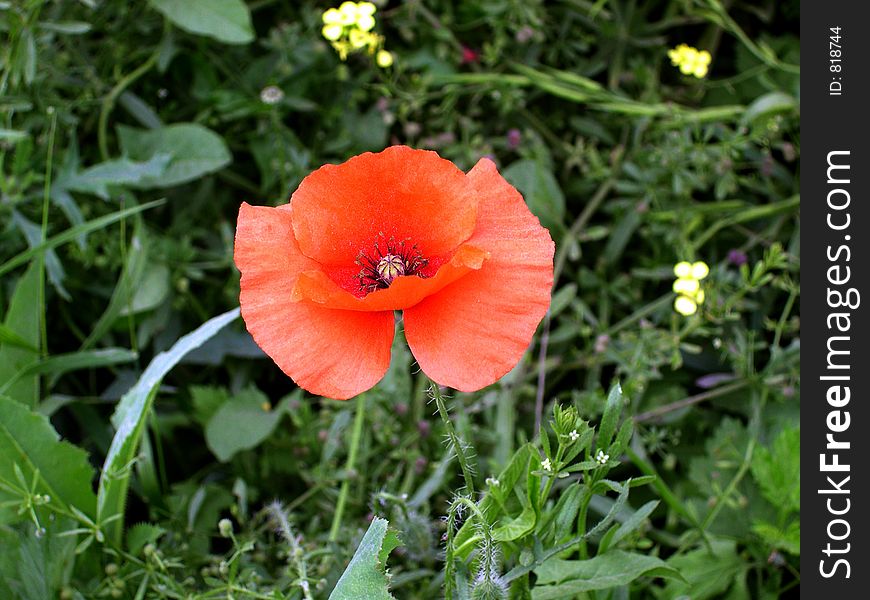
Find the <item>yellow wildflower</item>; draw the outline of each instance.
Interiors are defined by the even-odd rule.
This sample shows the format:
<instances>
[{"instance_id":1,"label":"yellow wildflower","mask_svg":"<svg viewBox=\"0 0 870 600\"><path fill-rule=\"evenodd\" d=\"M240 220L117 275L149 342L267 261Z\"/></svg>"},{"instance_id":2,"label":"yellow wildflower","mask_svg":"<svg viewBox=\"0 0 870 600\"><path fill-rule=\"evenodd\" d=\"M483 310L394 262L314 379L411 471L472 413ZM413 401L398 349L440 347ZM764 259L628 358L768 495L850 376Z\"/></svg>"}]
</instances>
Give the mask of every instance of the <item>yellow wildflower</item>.
<instances>
[{"instance_id":1,"label":"yellow wildflower","mask_svg":"<svg viewBox=\"0 0 870 600\"><path fill-rule=\"evenodd\" d=\"M687 261L682 261L675 264L674 271L676 278L672 289L677 295L674 304L674 309L682 315L687 316L694 314L705 299L705 294L699 282L709 274L709 266L702 261L691 263Z\"/></svg>"},{"instance_id":2,"label":"yellow wildflower","mask_svg":"<svg viewBox=\"0 0 870 600\"><path fill-rule=\"evenodd\" d=\"M699 50L686 44L681 44L676 47L668 51L668 56L674 66L678 67L683 74L695 76L697 78L702 78L706 76L708 72L708 68L711 62L711 56L709 52L705 50Z\"/></svg>"},{"instance_id":3,"label":"yellow wildflower","mask_svg":"<svg viewBox=\"0 0 870 600\"><path fill-rule=\"evenodd\" d=\"M325 24L322 29L322 34L327 40L331 41L335 41L339 39L342 35L343 29L342 25L338 24Z\"/></svg>"},{"instance_id":4,"label":"yellow wildflower","mask_svg":"<svg viewBox=\"0 0 870 600\"><path fill-rule=\"evenodd\" d=\"M383 68L387 68L391 66L394 62L393 55L388 51L384 50L380 50L376 56L376 61L379 67Z\"/></svg>"},{"instance_id":5,"label":"yellow wildflower","mask_svg":"<svg viewBox=\"0 0 870 600\"><path fill-rule=\"evenodd\" d=\"M337 24L341 25L343 20L342 14L338 9L334 8L330 8L323 13L322 18L324 24L330 25Z\"/></svg>"},{"instance_id":6,"label":"yellow wildflower","mask_svg":"<svg viewBox=\"0 0 870 600\"><path fill-rule=\"evenodd\" d=\"M358 10L355 2L345 1L339 6L338 10L341 16L341 23L346 26L355 24L356 22Z\"/></svg>"},{"instance_id":7,"label":"yellow wildflower","mask_svg":"<svg viewBox=\"0 0 870 600\"><path fill-rule=\"evenodd\" d=\"M368 45L369 45L372 34L369 33L355 28L350 30L348 37L351 45L354 49L359 49Z\"/></svg>"},{"instance_id":8,"label":"yellow wildflower","mask_svg":"<svg viewBox=\"0 0 870 600\"><path fill-rule=\"evenodd\" d=\"M698 304L689 297L680 295L676 298L674 304L675 310L682 315L687 316L693 315L697 310Z\"/></svg>"},{"instance_id":9,"label":"yellow wildflower","mask_svg":"<svg viewBox=\"0 0 870 600\"><path fill-rule=\"evenodd\" d=\"M359 2L345 1L337 8L330 8L322 14L323 26L321 32L325 39L329 41L342 60L346 60L349 53L366 49L369 54L375 55L375 62L384 69L393 64L393 55L382 48L384 37L373 32L376 22L374 17L377 7L371 2Z\"/></svg>"}]
</instances>

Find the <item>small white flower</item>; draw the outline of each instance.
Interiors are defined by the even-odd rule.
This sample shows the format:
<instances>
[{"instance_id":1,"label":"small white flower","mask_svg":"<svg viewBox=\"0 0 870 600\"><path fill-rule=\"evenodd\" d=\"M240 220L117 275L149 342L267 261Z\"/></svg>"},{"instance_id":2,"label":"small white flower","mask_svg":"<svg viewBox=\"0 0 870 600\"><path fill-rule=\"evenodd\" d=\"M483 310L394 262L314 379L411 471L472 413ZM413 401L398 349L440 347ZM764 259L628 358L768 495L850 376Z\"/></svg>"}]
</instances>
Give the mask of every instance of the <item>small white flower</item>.
<instances>
[{"instance_id":1,"label":"small white flower","mask_svg":"<svg viewBox=\"0 0 870 600\"><path fill-rule=\"evenodd\" d=\"M495 477L488 477L485 482L488 486L495 487L500 485L500 484L499 480Z\"/></svg>"},{"instance_id":2,"label":"small white flower","mask_svg":"<svg viewBox=\"0 0 870 600\"><path fill-rule=\"evenodd\" d=\"M261 91L260 96L261 101L266 104L272 105L276 104L282 100L284 96L284 92L276 86L271 85L266 87Z\"/></svg>"},{"instance_id":3,"label":"small white flower","mask_svg":"<svg viewBox=\"0 0 870 600\"><path fill-rule=\"evenodd\" d=\"M549 458L545 458L542 462L542 468L546 471L552 471L552 466Z\"/></svg>"},{"instance_id":4,"label":"small white flower","mask_svg":"<svg viewBox=\"0 0 870 600\"><path fill-rule=\"evenodd\" d=\"M569 436L572 442L576 442L579 439L580 435L577 431L576 428L569 433Z\"/></svg>"},{"instance_id":5,"label":"small white flower","mask_svg":"<svg viewBox=\"0 0 870 600\"><path fill-rule=\"evenodd\" d=\"M599 450L596 455L595 459L598 463L603 465L607 463L609 461L610 457L607 453L606 455L602 450Z\"/></svg>"}]
</instances>

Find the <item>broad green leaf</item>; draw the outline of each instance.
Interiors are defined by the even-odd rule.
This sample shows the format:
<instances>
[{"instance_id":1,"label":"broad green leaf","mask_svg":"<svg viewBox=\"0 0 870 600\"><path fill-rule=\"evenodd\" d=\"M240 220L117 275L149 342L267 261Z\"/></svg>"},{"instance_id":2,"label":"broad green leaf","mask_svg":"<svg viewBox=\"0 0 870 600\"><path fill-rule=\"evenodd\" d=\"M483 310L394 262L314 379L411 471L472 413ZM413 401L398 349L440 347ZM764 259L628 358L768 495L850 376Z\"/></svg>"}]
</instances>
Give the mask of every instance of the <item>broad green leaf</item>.
<instances>
[{"instance_id":1,"label":"broad green leaf","mask_svg":"<svg viewBox=\"0 0 870 600\"><path fill-rule=\"evenodd\" d=\"M132 299L121 306L119 316L125 316L149 311L161 305L169 295L170 289L170 270L165 264L153 262L147 265L139 283L134 289Z\"/></svg>"},{"instance_id":2,"label":"broad green leaf","mask_svg":"<svg viewBox=\"0 0 870 600\"><path fill-rule=\"evenodd\" d=\"M496 497L501 504L505 503L519 483L524 489L526 486L530 460L533 455L537 457L537 451L528 443L517 449L507 466L500 472L497 478L498 484L493 486L488 494L481 500L480 507L482 512L486 513L495 503ZM474 520L466 520L454 538L455 547L463 550L456 553L459 558L465 559L474 548L474 544L466 543L475 535ZM528 478L539 482L539 478L530 476ZM540 466L540 462L536 457L536 466ZM526 490L518 491L522 494Z\"/></svg>"},{"instance_id":3,"label":"broad green leaf","mask_svg":"<svg viewBox=\"0 0 870 600\"><path fill-rule=\"evenodd\" d=\"M0 397L0 482L17 487L22 487L15 474L15 464L20 468L28 484L33 480L35 471L39 472L37 489L38 493L50 495L52 501L75 507L91 517L95 514L96 499L91 484L94 472L84 451L66 442L61 441L46 417L32 412L24 404L5 397ZM15 499L10 491L0 487L0 505L6 500ZM0 519L7 515L0 511Z\"/></svg>"},{"instance_id":4,"label":"broad green leaf","mask_svg":"<svg viewBox=\"0 0 870 600\"><path fill-rule=\"evenodd\" d=\"M785 513L800 511L800 428L784 429L777 437L769 449L762 447L757 449L752 457L751 469L753 476L759 485L765 498L781 511Z\"/></svg>"},{"instance_id":5,"label":"broad green leaf","mask_svg":"<svg viewBox=\"0 0 870 600\"><path fill-rule=\"evenodd\" d=\"M194 331L180 338L170 349L155 356L132 389L122 397L111 420L117 430L112 440L103 468L98 487L97 508L98 523L104 524L114 542L120 544L122 525L118 516L123 516L130 476L130 467L135 458L137 449L144 427L145 420L150 410L160 382L185 354L202 344L239 316L239 309L237 308L211 319Z\"/></svg>"},{"instance_id":6,"label":"broad green leaf","mask_svg":"<svg viewBox=\"0 0 870 600\"><path fill-rule=\"evenodd\" d=\"M204 426L210 421L213 416L229 399L228 391L225 387L211 386L191 386L189 390L194 411L193 417L198 422Z\"/></svg>"},{"instance_id":7,"label":"broad green leaf","mask_svg":"<svg viewBox=\"0 0 870 600\"><path fill-rule=\"evenodd\" d=\"M6 313L5 328L18 336L20 340L29 345L32 349L5 343L0 347L0 384L11 381L17 373L38 359L40 354L34 349L39 348L39 303L37 299L40 280L39 262L34 260L18 281ZM21 378L12 385L8 386L7 394L33 408L39 403L39 381L38 374Z\"/></svg>"},{"instance_id":8,"label":"broad green leaf","mask_svg":"<svg viewBox=\"0 0 870 600\"><path fill-rule=\"evenodd\" d=\"M41 244L26 251L22 252L0 265L0 276L27 262L33 257L49 249L73 240L80 236L95 230L103 228L124 218L161 205L166 202L163 198L141 205L118 211L73 227L51 237Z\"/></svg>"},{"instance_id":9,"label":"broad green leaf","mask_svg":"<svg viewBox=\"0 0 870 600\"><path fill-rule=\"evenodd\" d=\"M177 26L191 33L205 35L229 44L243 44L251 42L255 36L248 8L242 0L149 0L151 5Z\"/></svg>"},{"instance_id":10,"label":"broad green leaf","mask_svg":"<svg viewBox=\"0 0 870 600\"><path fill-rule=\"evenodd\" d=\"M398 538L388 535L388 521L375 516L347 568L338 581L328 600L358 600L362 598L369 600L395 600L388 590L388 580L385 573L385 560L390 551L398 545Z\"/></svg>"},{"instance_id":11,"label":"broad green leaf","mask_svg":"<svg viewBox=\"0 0 870 600\"><path fill-rule=\"evenodd\" d=\"M564 560L556 558L549 559L534 571L537 576L537 581L532 591L532 600L563 600L587 591L607 589L627 584L642 576L680 578L679 572L657 557L614 550L587 560Z\"/></svg>"},{"instance_id":12,"label":"broad green leaf","mask_svg":"<svg viewBox=\"0 0 870 600\"><path fill-rule=\"evenodd\" d=\"M774 91L761 96L751 103L747 108L741 119L742 124L748 124L762 117L768 117L778 113L789 112L798 108L798 103L794 97L781 91Z\"/></svg>"},{"instance_id":13,"label":"broad green leaf","mask_svg":"<svg viewBox=\"0 0 870 600\"><path fill-rule=\"evenodd\" d=\"M138 162L125 158L108 161L92 166L61 181L57 181L57 187L73 191L93 194L103 199L109 200L109 186L136 186L162 177L172 157L169 153L164 152L155 154L142 162Z\"/></svg>"},{"instance_id":14,"label":"broad green leaf","mask_svg":"<svg viewBox=\"0 0 870 600\"><path fill-rule=\"evenodd\" d=\"M669 582L660 597L665 599L688 597L694 600L703 600L722 597L742 571L748 569L748 564L736 554L736 543L732 540L713 539L711 543L712 554L706 547L669 558L667 564L679 571L685 580Z\"/></svg>"},{"instance_id":15,"label":"broad green leaf","mask_svg":"<svg viewBox=\"0 0 870 600\"><path fill-rule=\"evenodd\" d=\"M503 542L512 541L522 537L534 529L536 521L536 514L534 508L530 505L526 505L519 517L503 519L498 527L493 530L493 539Z\"/></svg>"},{"instance_id":16,"label":"broad green leaf","mask_svg":"<svg viewBox=\"0 0 870 600\"><path fill-rule=\"evenodd\" d=\"M541 221L544 226L551 229L564 227L563 222L565 210L565 197L552 172L539 161L528 159L522 159L513 163L503 170L503 177L521 192L530 209Z\"/></svg>"},{"instance_id":17,"label":"broad green leaf","mask_svg":"<svg viewBox=\"0 0 870 600\"><path fill-rule=\"evenodd\" d=\"M226 462L239 451L256 447L272 433L284 413L285 401L273 409L270 405L267 396L255 388L248 388L231 397L218 408L209 420L205 428L205 437L208 447L220 461Z\"/></svg>"},{"instance_id":18,"label":"broad green leaf","mask_svg":"<svg viewBox=\"0 0 870 600\"><path fill-rule=\"evenodd\" d=\"M0 323L0 347L4 344L28 350L32 352L36 353L37 349L15 331L12 327L8 326L3 323Z\"/></svg>"},{"instance_id":19,"label":"broad green leaf","mask_svg":"<svg viewBox=\"0 0 870 600\"><path fill-rule=\"evenodd\" d=\"M161 175L154 177L145 176L131 186L145 189L169 187L194 180L206 174L219 170L231 161L231 155L223 139L216 133L200 125L192 123L179 123L156 129L142 130L120 125L118 129L119 140L123 153L137 161L148 161L159 155L170 155L171 159Z\"/></svg>"}]
</instances>

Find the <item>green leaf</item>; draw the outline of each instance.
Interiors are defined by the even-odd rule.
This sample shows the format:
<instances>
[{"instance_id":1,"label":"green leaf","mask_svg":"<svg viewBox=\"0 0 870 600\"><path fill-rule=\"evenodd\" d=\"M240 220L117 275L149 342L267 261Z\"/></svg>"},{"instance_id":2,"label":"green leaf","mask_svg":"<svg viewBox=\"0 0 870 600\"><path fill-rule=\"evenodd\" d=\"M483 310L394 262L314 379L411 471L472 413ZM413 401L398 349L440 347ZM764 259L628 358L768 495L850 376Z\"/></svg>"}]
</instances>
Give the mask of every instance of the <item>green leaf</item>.
<instances>
[{"instance_id":1,"label":"green leaf","mask_svg":"<svg viewBox=\"0 0 870 600\"><path fill-rule=\"evenodd\" d=\"M14 382L43 374L52 374L57 376L70 371L114 365L133 361L138 357L137 353L126 349L116 348L108 348L94 351L84 351L55 355L41 360L37 360L18 371L4 383L0 383L0 394L10 394L9 390L13 389Z\"/></svg>"},{"instance_id":2,"label":"green leaf","mask_svg":"<svg viewBox=\"0 0 870 600\"><path fill-rule=\"evenodd\" d=\"M30 136L26 131L21 131L8 129L4 128L0 128L0 141L11 143L15 143L22 140Z\"/></svg>"},{"instance_id":3,"label":"green leaf","mask_svg":"<svg viewBox=\"0 0 870 600\"><path fill-rule=\"evenodd\" d=\"M549 559L534 571L538 578L532 593L532 600L556 600L568 598L586 591L607 589L627 584L642 576L680 578L679 572L657 557L614 550L587 560L564 560L556 558Z\"/></svg>"},{"instance_id":4,"label":"green leaf","mask_svg":"<svg viewBox=\"0 0 870 600\"><path fill-rule=\"evenodd\" d=\"M0 345L5 344L28 350L35 353L39 351L20 335L11 327L4 324L5 323L0 323Z\"/></svg>"},{"instance_id":5,"label":"green leaf","mask_svg":"<svg viewBox=\"0 0 870 600\"><path fill-rule=\"evenodd\" d=\"M228 44L245 44L251 42L255 36L249 11L243 0L149 0L152 5L174 24L186 31L211 37Z\"/></svg>"},{"instance_id":6,"label":"green leaf","mask_svg":"<svg viewBox=\"0 0 870 600\"><path fill-rule=\"evenodd\" d=\"M58 22L39 22L39 28L46 30L64 34L75 35L83 34L91 31L91 24L83 21L62 21Z\"/></svg>"},{"instance_id":7,"label":"green leaf","mask_svg":"<svg viewBox=\"0 0 870 600\"><path fill-rule=\"evenodd\" d=\"M552 172L539 161L528 159L522 159L513 163L503 170L503 177L522 193L529 208L541 221L544 226L551 229L556 228L562 228L565 211L565 197Z\"/></svg>"},{"instance_id":8,"label":"green leaf","mask_svg":"<svg viewBox=\"0 0 870 600\"><path fill-rule=\"evenodd\" d=\"M179 123L156 129L142 130L120 125L118 129L119 142L124 153L135 160L149 161L158 156L167 155L172 156L162 175L157 176L144 176L131 186L145 189L170 187L194 180L204 175L221 169L231 161L231 155L224 141L218 134L203 126L192 123Z\"/></svg>"},{"instance_id":9,"label":"green leaf","mask_svg":"<svg viewBox=\"0 0 870 600\"><path fill-rule=\"evenodd\" d=\"M706 547L669 558L667 563L683 575L685 581L670 581L662 594L663 598L689 597L693 600L705 600L709 598L719 598L732 584L741 572L749 567L736 553L736 544L733 540L713 539L711 543L712 554Z\"/></svg>"},{"instance_id":10,"label":"green leaf","mask_svg":"<svg viewBox=\"0 0 870 600\"><path fill-rule=\"evenodd\" d=\"M784 513L800 511L800 428L793 428L783 430L774 441L770 449L762 447L757 449L752 458L751 469L754 478L758 483L765 498Z\"/></svg>"},{"instance_id":11,"label":"green leaf","mask_svg":"<svg viewBox=\"0 0 870 600\"><path fill-rule=\"evenodd\" d=\"M623 398L621 385L617 382L611 389L608 395L599 430L598 438L596 444L596 449L607 451L611 444L618 420L622 410Z\"/></svg>"},{"instance_id":12,"label":"green leaf","mask_svg":"<svg viewBox=\"0 0 870 600\"><path fill-rule=\"evenodd\" d=\"M375 516L347 568L340 578L328 600L356 600L363 598L370 600L395 600L388 590L388 580L385 573L385 559L388 554L398 543L398 538L388 535L388 521Z\"/></svg>"},{"instance_id":13,"label":"green leaf","mask_svg":"<svg viewBox=\"0 0 870 600\"><path fill-rule=\"evenodd\" d=\"M105 336L130 301L132 295L142 288L141 284L145 270L150 264L149 260L151 243L147 231L142 224L141 219L137 217L134 233L131 239L130 248L124 268L112 294L106 309L94 325L89 335L81 345L82 350L92 347Z\"/></svg>"},{"instance_id":14,"label":"green leaf","mask_svg":"<svg viewBox=\"0 0 870 600\"><path fill-rule=\"evenodd\" d=\"M208 447L220 461L225 462L238 452L255 447L265 440L273 431L283 415L285 402L274 409L270 406L267 396L255 388L249 388L231 397L216 410L207 423L205 430L205 437Z\"/></svg>"},{"instance_id":15,"label":"green leaf","mask_svg":"<svg viewBox=\"0 0 870 600\"><path fill-rule=\"evenodd\" d=\"M763 538L764 542L771 547L783 550L796 556L800 556L800 520L795 520L788 525L784 530L772 524L765 522L757 522L753 524L752 531Z\"/></svg>"},{"instance_id":16,"label":"green leaf","mask_svg":"<svg viewBox=\"0 0 870 600\"><path fill-rule=\"evenodd\" d=\"M56 185L60 189L92 194L106 200L110 198L108 186L141 186L147 181L152 181L162 177L172 157L170 153L157 153L142 162L131 161L128 157L100 163L58 181Z\"/></svg>"},{"instance_id":17,"label":"green leaf","mask_svg":"<svg viewBox=\"0 0 870 600\"><path fill-rule=\"evenodd\" d=\"M555 509L555 541L559 542L573 532L574 525L578 514L583 496L583 487L578 483L574 483L567 488L561 493Z\"/></svg>"},{"instance_id":18,"label":"green leaf","mask_svg":"<svg viewBox=\"0 0 870 600\"><path fill-rule=\"evenodd\" d=\"M615 528L605 536L607 541L603 539L599 546L601 551L605 551L617 544L628 535L638 529L659 504L659 500L651 500L642 506L637 510L617 528Z\"/></svg>"},{"instance_id":19,"label":"green leaf","mask_svg":"<svg viewBox=\"0 0 870 600\"><path fill-rule=\"evenodd\" d=\"M71 301L72 299L69 293L65 288L63 284L66 275L62 264L53 249L49 249L44 252L43 258L45 270L48 280L64 300ZM29 247L33 248L39 245L42 241L42 227L28 219L18 211L13 210L12 215L12 222L26 238Z\"/></svg>"},{"instance_id":20,"label":"green leaf","mask_svg":"<svg viewBox=\"0 0 870 600\"><path fill-rule=\"evenodd\" d=\"M0 348L0 382L5 384L13 380L16 374L39 358L39 354L36 350L39 345L39 312L38 291L41 273L39 268L38 261L34 261L20 278L15 288L6 314L5 328L31 347L30 349L5 343ZM37 406L39 399L39 381L38 374L20 378L14 385L6 385L8 395L24 403L31 408Z\"/></svg>"},{"instance_id":21,"label":"green leaf","mask_svg":"<svg viewBox=\"0 0 870 600\"><path fill-rule=\"evenodd\" d=\"M3 550L0 555L9 555L13 565L0 565L0 592L4 592L3 586L8 584L11 589L16 590L14 594L3 594L3 598L14 598L18 600L43 600L47 598L59 598L63 583L69 580L71 568L75 558L76 537L59 535L64 531L73 528L73 522L65 517L55 521L46 523L46 534L38 537L29 532L24 535L19 535L13 546L0 538Z\"/></svg>"},{"instance_id":22,"label":"green leaf","mask_svg":"<svg viewBox=\"0 0 870 600\"><path fill-rule=\"evenodd\" d=\"M141 205L118 211L73 227L51 237L41 244L19 254L0 265L0 276L27 262L33 257L51 248L61 245L89 232L105 227L124 218L164 204L166 200L160 199Z\"/></svg>"},{"instance_id":23,"label":"green leaf","mask_svg":"<svg viewBox=\"0 0 870 600\"><path fill-rule=\"evenodd\" d=\"M122 305L118 314L120 317L149 311L158 307L166 300L170 291L170 270L165 264L152 262L147 265L139 283L134 289L133 296L129 302Z\"/></svg>"},{"instance_id":24,"label":"green leaf","mask_svg":"<svg viewBox=\"0 0 870 600\"><path fill-rule=\"evenodd\" d=\"M742 124L748 124L753 122L762 117L768 117L778 113L790 112L798 108L798 103L794 97L781 91L772 91L758 98L747 107L741 119Z\"/></svg>"},{"instance_id":25,"label":"green leaf","mask_svg":"<svg viewBox=\"0 0 870 600\"><path fill-rule=\"evenodd\" d=\"M189 390L194 411L193 417L198 422L204 426L208 423L216 412L227 402L229 398L227 389L223 387L213 386L191 386Z\"/></svg>"},{"instance_id":26,"label":"green leaf","mask_svg":"<svg viewBox=\"0 0 870 600\"><path fill-rule=\"evenodd\" d=\"M105 524L111 538L120 545L122 524L117 517L123 516L130 476L130 466L134 460L145 422L161 380L178 362L185 354L198 347L239 316L239 309L237 308L211 319L194 331L180 338L170 349L155 356L135 385L121 399L112 418L112 423L117 429L105 460L98 487L97 506L98 523Z\"/></svg>"},{"instance_id":27,"label":"green leaf","mask_svg":"<svg viewBox=\"0 0 870 600\"><path fill-rule=\"evenodd\" d=\"M148 523L139 523L130 527L126 534L128 552L135 556L143 549L146 544L156 542L159 537L164 534L166 530L160 526Z\"/></svg>"},{"instance_id":28,"label":"green leaf","mask_svg":"<svg viewBox=\"0 0 870 600\"><path fill-rule=\"evenodd\" d=\"M493 530L493 539L497 541L506 542L516 540L522 537L534 529L536 521L536 513L533 506L527 504L524 508L521 514L515 518L507 518L502 520L500 525Z\"/></svg>"},{"instance_id":29,"label":"green leaf","mask_svg":"<svg viewBox=\"0 0 870 600\"><path fill-rule=\"evenodd\" d=\"M15 472L15 464L19 467L28 483L34 479L34 472L39 471L37 493L49 495L53 502L75 507L91 517L95 514L96 499L91 486L94 472L88 461L86 452L66 442L61 441L46 417L30 411L26 406L6 397L0 397L0 481L20 488ZM8 490L0 489L0 502L14 498Z\"/></svg>"}]
</instances>

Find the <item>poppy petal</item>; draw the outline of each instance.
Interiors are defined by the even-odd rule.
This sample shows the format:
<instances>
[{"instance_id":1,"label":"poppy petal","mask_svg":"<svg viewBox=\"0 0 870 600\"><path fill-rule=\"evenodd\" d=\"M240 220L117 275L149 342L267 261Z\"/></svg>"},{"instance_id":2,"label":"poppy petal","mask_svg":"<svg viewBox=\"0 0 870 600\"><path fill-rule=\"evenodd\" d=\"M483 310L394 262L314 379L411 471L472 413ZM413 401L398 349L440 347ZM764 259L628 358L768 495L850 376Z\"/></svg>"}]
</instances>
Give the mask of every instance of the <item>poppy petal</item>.
<instances>
[{"instance_id":1,"label":"poppy petal","mask_svg":"<svg viewBox=\"0 0 870 600\"><path fill-rule=\"evenodd\" d=\"M306 302L291 302L290 296L300 272L317 268L317 263L302 254L294 240L290 204L280 208L256 207L243 203L240 210L235 242L235 262L242 274L240 304L246 326L256 342L297 385L312 393L336 399L347 399L373 387L385 374L390 362L390 352L394 331L394 317L392 312L358 312L328 309Z\"/></svg>"},{"instance_id":2,"label":"poppy petal","mask_svg":"<svg viewBox=\"0 0 870 600\"><path fill-rule=\"evenodd\" d=\"M452 163L439 157L435 152L411 149L405 146L394 146L376 154L366 152L339 165L326 165L307 176L291 197L295 237L303 253L326 266L352 266L361 252L371 252L377 239L409 240L427 257L450 254L473 233L476 214L476 196L467 184L466 175Z\"/></svg>"},{"instance_id":3,"label":"poppy petal","mask_svg":"<svg viewBox=\"0 0 870 600\"><path fill-rule=\"evenodd\" d=\"M421 369L437 383L463 391L475 391L493 383L516 365L527 348L538 325L549 307L553 276L554 244L548 232L530 212L519 192L503 179L491 161L483 158L466 176L479 197L477 227L468 244L490 251L490 257L479 270L470 273L404 312L404 325L407 341Z\"/></svg>"},{"instance_id":4,"label":"poppy petal","mask_svg":"<svg viewBox=\"0 0 870 600\"><path fill-rule=\"evenodd\" d=\"M462 245L450 261L442 265L433 277L423 278L414 275L398 277L386 288L372 292L361 298L354 295L339 286L322 271L318 270L304 271L298 278L291 294L291 300L296 301L308 300L328 308L344 309L356 311L370 311L401 310L412 306L470 272L481 268L488 256L488 252L469 245Z\"/></svg>"}]
</instances>

